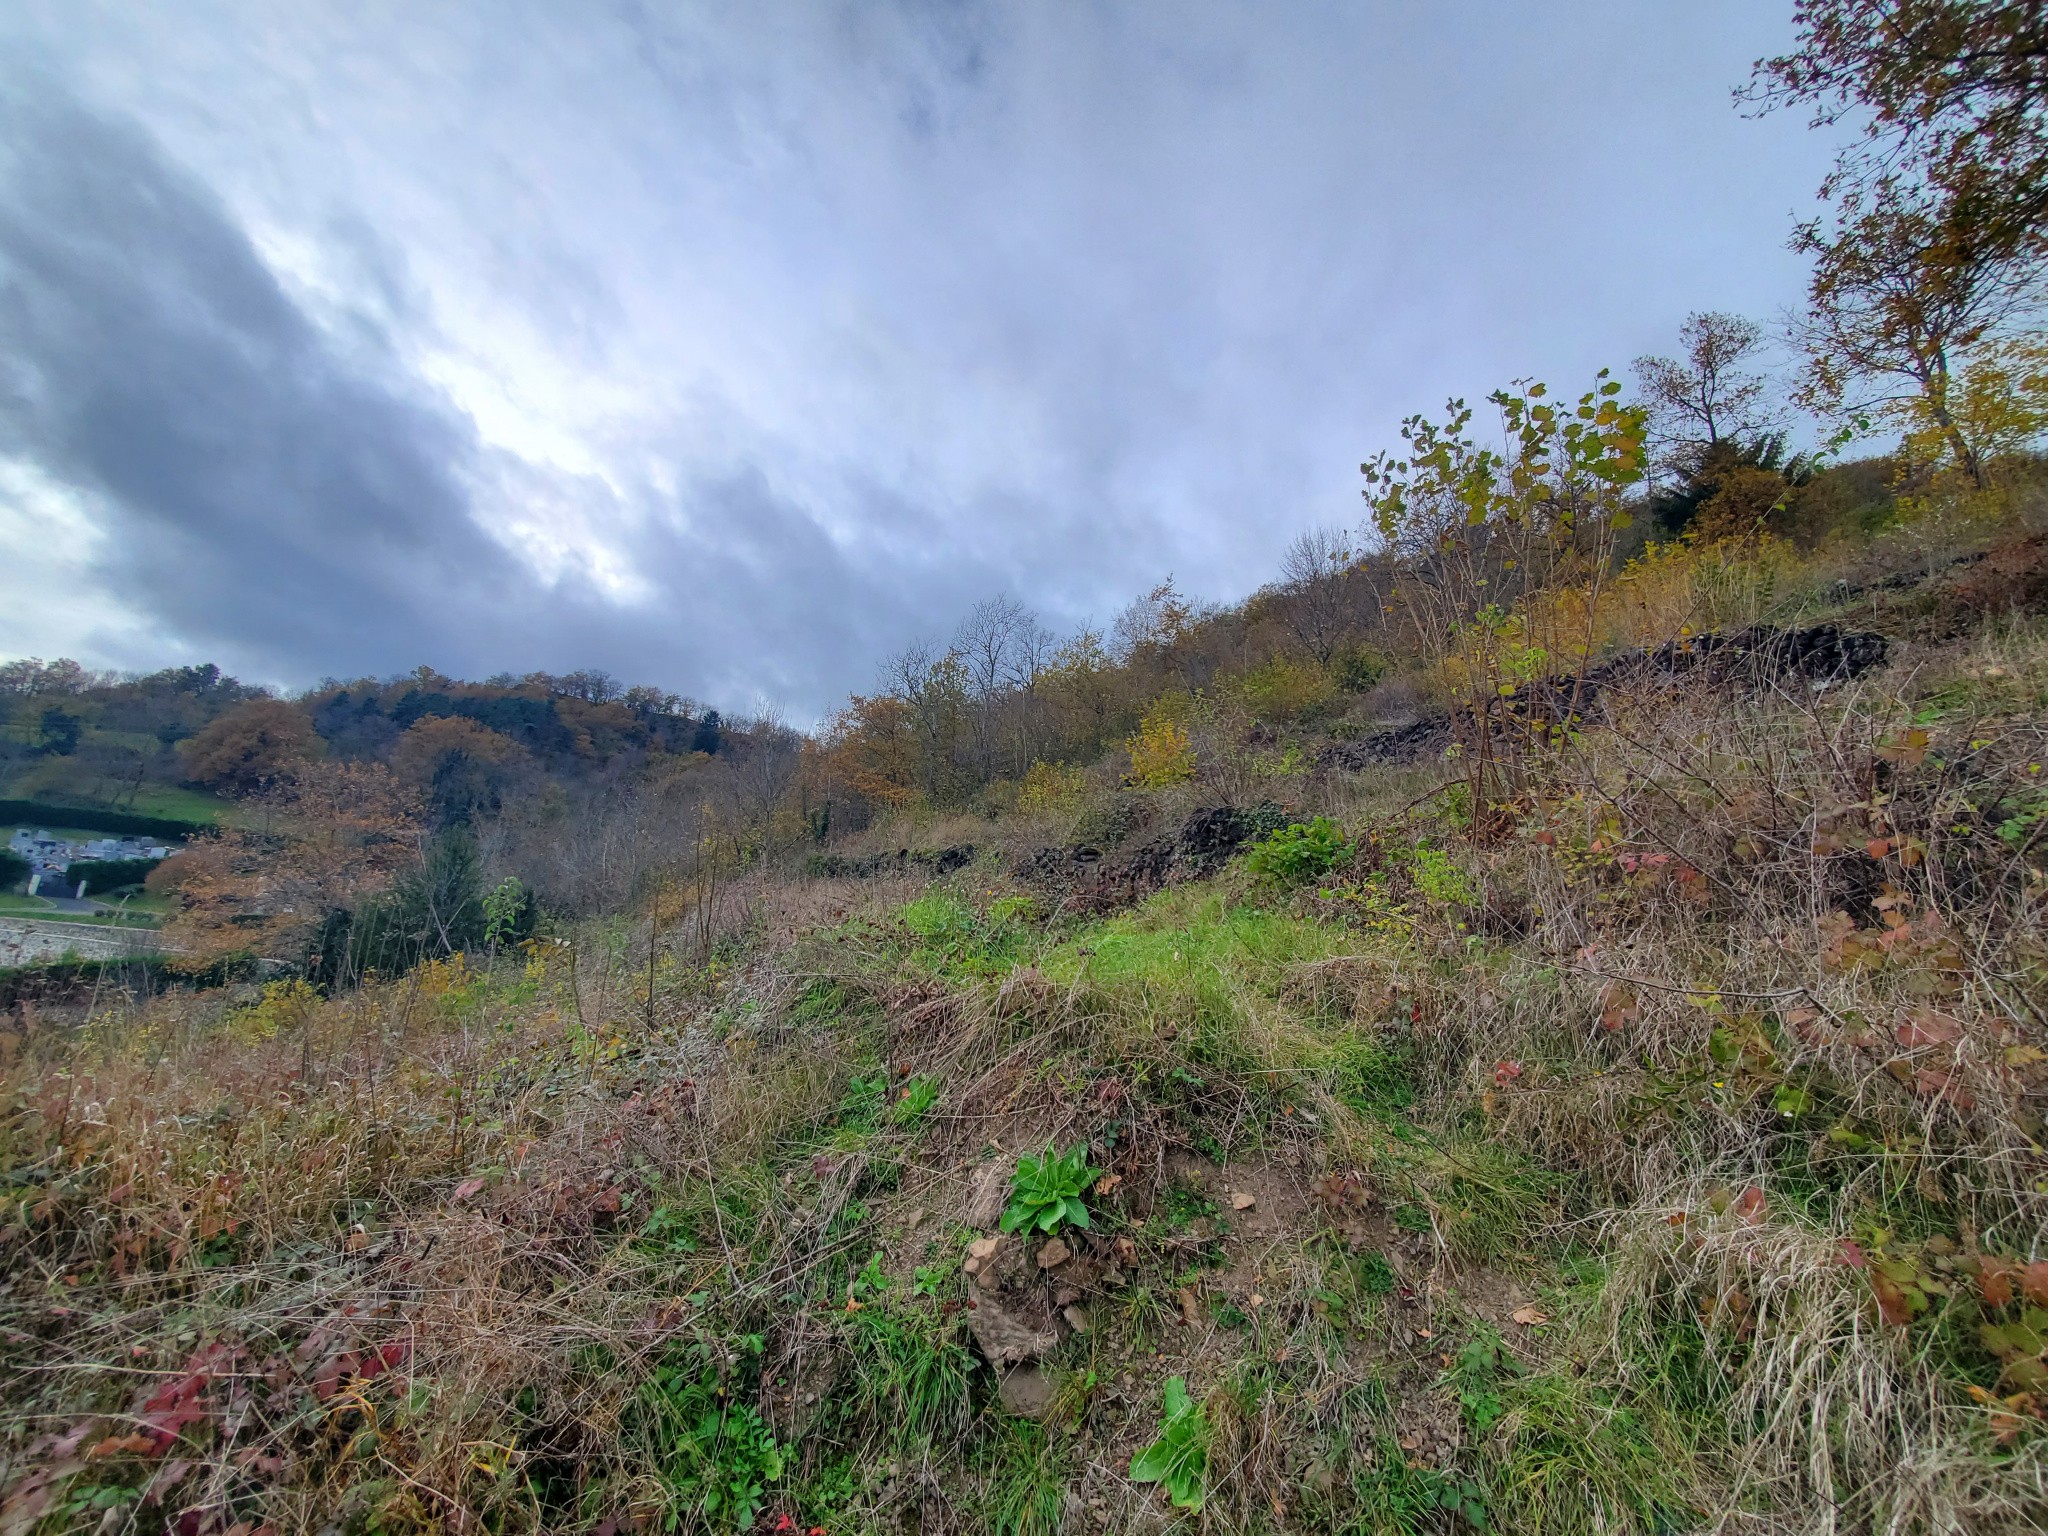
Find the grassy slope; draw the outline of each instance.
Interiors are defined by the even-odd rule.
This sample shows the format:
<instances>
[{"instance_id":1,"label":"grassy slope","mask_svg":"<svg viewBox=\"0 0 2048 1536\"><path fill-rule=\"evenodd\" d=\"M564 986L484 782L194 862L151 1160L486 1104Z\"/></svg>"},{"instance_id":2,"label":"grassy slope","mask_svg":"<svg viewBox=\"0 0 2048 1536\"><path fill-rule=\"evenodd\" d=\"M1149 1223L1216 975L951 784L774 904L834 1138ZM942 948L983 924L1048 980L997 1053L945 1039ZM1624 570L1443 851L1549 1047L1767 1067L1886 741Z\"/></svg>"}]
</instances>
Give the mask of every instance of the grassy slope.
<instances>
[{"instance_id":1,"label":"grassy slope","mask_svg":"<svg viewBox=\"0 0 2048 1536\"><path fill-rule=\"evenodd\" d=\"M2044 1258L2042 823L2048 636L2024 623L1909 648L1886 674L1823 699L1653 700L1539 764L1512 833L1481 847L1406 775L1260 782L1345 822L1360 853L1323 880L1281 888L1238 867L1106 917L1061 916L990 861L942 882L754 879L715 964L662 953L648 1027L644 937L602 924L481 969L448 966L333 1001L278 983L259 999L174 995L9 1047L0 1359L8 1416L0 1529L161 1529L182 1510L207 1530L769 1530L1131 1531L1183 1520L1128 1476L1178 1375L1201 1407L1206 1529L1228 1531L2034 1530L2048 1510L2048 1457L2028 1353L2048 1319ZM1020 1154L1085 1142L1102 1173L1073 1256L1049 1269L1016 1237L964 1274ZM1053 1336L1013 1415L971 1339L984 1308Z\"/></svg>"}]
</instances>

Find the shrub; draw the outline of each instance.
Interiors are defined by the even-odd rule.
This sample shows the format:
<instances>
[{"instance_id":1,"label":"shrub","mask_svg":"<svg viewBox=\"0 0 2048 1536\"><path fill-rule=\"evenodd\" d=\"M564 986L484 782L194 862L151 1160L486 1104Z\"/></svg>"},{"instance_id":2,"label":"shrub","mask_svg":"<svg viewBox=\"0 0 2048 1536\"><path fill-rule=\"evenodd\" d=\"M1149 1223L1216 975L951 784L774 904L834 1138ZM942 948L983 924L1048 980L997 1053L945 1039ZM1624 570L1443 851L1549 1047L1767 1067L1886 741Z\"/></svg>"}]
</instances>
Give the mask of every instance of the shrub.
<instances>
[{"instance_id":1,"label":"shrub","mask_svg":"<svg viewBox=\"0 0 2048 1536\"><path fill-rule=\"evenodd\" d=\"M1157 788L1193 779L1195 760L1190 733L1175 717L1173 706L1163 698L1154 704L1141 721L1139 730L1125 741L1125 747L1132 764L1126 781L1136 787Z\"/></svg>"},{"instance_id":2,"label":"shrub","mask_svg":"<svg viewBox=\"0 0 2048 1536\"><path fill-rule=\"evenodd\" d=\"M1349 851L1350 843L1342 828L1331 818L1319 816L1306 823L1295 823L1277 830L1253 845L1247 856L1247 866L1257 874L1290 883L1317 878L1329 872Z\"/></svg>"},{"instance_id":3,"label":"shrub","mask_svg":"<svg viewBox=\"0 0 2048 1536\"><path fill-rule=\"evenodd\" d=\"M1337 687L1346 692L1362 693L1377 685L1389 670L1389 663L1384 654L1370 645L1355 643L1340 648L1331 656L1330 673Z\"/></svg>"},{"instance_id":4,"label":"shrub","mask_svg":"<svg viewBox=\"0 0 2048 1536\"><path fill-rule=\"evenodd\" d=\"M1336 691L1330 674L1313 662L1278 655L1242 676L1236 687L1240 697L1255 717L1268 722L1281 723L1308 718L1328 704Z\"/></svg>"},{"instance_id":5,"label":"shrub","mask_svg":"<svg viewBox=\"0 0 2048 1536\"><path fill-rule=\"evenodd\" d=\"M1066 814L1078 809L1085 786L1085 775L1080 768L1035 760L1018 787L1015 807L1020 813L1031 814L1051 813Z\"/></svg>"},{"instance_id":6,"label":"shrub","mask_svg":"<svg viewBox=\"0 0 2048 1536\"><path fill-rule=\"evenodd\" d=\"M142 884L162 860L146 858L115 860L83 860L68 864L63 875L67 891L74 891L83 883L86 893L90 894ZM4 867L0 867L0 876L4 876Z\"/></svg>"},{"instance_id":7,"label":"shrub","mask_svg":"<svg viewBox=\"0 0 2048 1536\"><path fill-rule=\"evenodd\" d=\"M1044 1155L1022 1157L1013 1176L1011 1198L1000 1222L1002 1232L1033 1231L1052 1233L1064 1224L1085 1228L1091 1224L1083 1195L1101 1173L1088 1165L1086 1144L1078 1144L1061 1154L1055 1154L1049 1143Z\"/></svg>"}]
</instances>

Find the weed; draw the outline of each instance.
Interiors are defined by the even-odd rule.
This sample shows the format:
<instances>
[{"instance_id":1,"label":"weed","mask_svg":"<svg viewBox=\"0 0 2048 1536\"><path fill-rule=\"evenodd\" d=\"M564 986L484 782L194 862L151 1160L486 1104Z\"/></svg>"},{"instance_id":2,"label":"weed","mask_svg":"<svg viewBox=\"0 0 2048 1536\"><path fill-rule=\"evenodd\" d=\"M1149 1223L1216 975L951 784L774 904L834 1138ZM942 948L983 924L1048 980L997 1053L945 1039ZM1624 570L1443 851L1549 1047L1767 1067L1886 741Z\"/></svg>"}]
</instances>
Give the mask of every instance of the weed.
<instances>
[{"instance_id":1,"label":"weed","mask_svg":"<svg viewBox=\"0 0 2048 1536\"><path fill-rule=\"evenodd\" d=\"M1102 1173L1088 1164L1086 1144L1079 1144L1057 1155L1049 1144L1041 1156L1023 1155L1013 1176L1009 1203L1001 1218L1001 1230L1007 1234L1020 1230L1053 1233L1066 1224L1086 1229L1091 1221L1083 1196Z\"/></svg>"},{"instance_id":2,"label":"weed","mask_svg":"<svg viewBox=\"0 0 2048 1536\"><path fill-rule=\"evenodd\" d=\"M1326 816L1317 816L1307 823L1296 823L1279 829L1252 845L1246 855L1246 865L1253 873L1287 884L1297 884L1324 876L1350 852L1351 845L1341 826Z\"/></svg>"},{"instance_id":3,"label":"weed","mask_svg":"<svg viewBox=\"0 0 2048 1536\"><path fill-rule=\"evenodd\" d=\"M1183 1377L1174 1376L1165 1383L1161 1427L1157 1439L1131 1461L1130 1476L1136 1482L1163 1484L1174 1506L1191 1511L1200 1511L1205 1497L1207 1455L1211 1432L1205 1412L1191 1400Z\"/></svg>"},{"instance_id":4,"label":"weed","mask_svg":"<svg viewBox=\"0 0 2048 1536\"><path fill-rule=\"evenodd\" d=\"M734 1400L730 1382L721 1378L708 1347L697 1343L672 1353L658 1365L637 1396L638 1428L653 1454L668 1501L663 1528L671 1531L700 1521L714 1530L738 1532L750 1529L764 1504L768 1486L782 1477L783 1454L755 1408ZM751 1339L748 1354L759 1355L759 1339Z\"/></svg>"},{"instance_id":5,"label":"weed","mask_svg":"<svg viewBox=\"0 0 2048 1536\"><path fill-rule=\"evenodd\" d=\"M913 1129L919 1126L939 1101L942 1094L942 1084L938 1078L927 1075L918 1075L907 1081L899 1091L897 1098L890 1106L889 1117L891 1124L903 1129Z\"/></svg>"}]
</instances>

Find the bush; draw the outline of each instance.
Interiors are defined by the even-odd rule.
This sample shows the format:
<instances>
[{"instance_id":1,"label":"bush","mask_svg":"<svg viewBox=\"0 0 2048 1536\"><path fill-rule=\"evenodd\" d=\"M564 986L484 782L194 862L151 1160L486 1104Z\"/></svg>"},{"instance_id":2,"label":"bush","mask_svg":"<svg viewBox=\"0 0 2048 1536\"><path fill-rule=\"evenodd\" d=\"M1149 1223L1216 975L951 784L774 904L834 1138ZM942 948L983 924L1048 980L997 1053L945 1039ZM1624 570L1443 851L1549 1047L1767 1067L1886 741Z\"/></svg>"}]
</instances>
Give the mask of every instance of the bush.
<instances>
[{"instance_id":1,"label":"bush","mask_svg":"<svg viewBox=\"0 0 2048 1536\"><path fill-rule=\"evenodd\" d=\"M1342 828L1331 818L1319 816L1306 823L1293 823L1253 844L1247 856L1247 867L1257 874L1291 883L1317 878L1329 872L1350 851L1350 843Z\"/></svg>"},{"instance_id":2,"label":"bush","mask_svg":"<svg viewBox=\"0 0 2048 1536\"><path fill-rule=\"evenodd\" d=\"M1040 760L1033 762L1018 788L1015 805L1018 811L1025 814L1046 813L1070 813L1078 809L1085 787L1085 776L1082 769Z\"/></svg>"},{"instance_id":3,"label":"bush","mask_svg":"<svg viewBox=\"0 0 2048 1536\"><path fill-rule=\"evenodd\" d=\"M11 891L26 884L30 874L30 866L27 860L10 849L0 849L0 890Z\"/></svg>"},{"instance_id":4,"label":"bush","mask_svg":"<svg viewBox=\"0 0 2048 1536\"><path fill-rule=\"evenodd\" d=\"M0 824L57 826L126 835L181 839L211 830L210 824L20 799L0 799Z\"/></svg>"},{"instance_id":5,"label":"bush","mask_svg":"<svg viewBox=\"0 0 2048 1536\"><path fill-rule=\"evenodd\" d=\"M1167 700L1161 699L1146 713L1138 731L1124 743L1132 765L1126 781L1136 787L1157 788L1188 781L1194 777L1195 760L1190 733L1174 717Z\"/></svg>"},{"instance_id":6,"label":"bush","mask_svg":"<svg viewBox=\"0 0 2048 1536\"><path fill-rule=\"evenodd\" d=\"M148 876L163 860L142 858L140 859L78 861L67 866L64 876L66 891L76 891L82 882L87 895L142 884Z\"/></svg>"},{"instance_id":7,"label":"bush","mask_svg":"<svg viewBox=\"0 0 2048 1536\"><path fill-rule=\"evenodd\" d=\"M1330 666L1331 675L1338 688L1345 692L1362 693L1377 685L1390 669L1386 656L1370 645L1355 643L1339 648L1332 656Z\"/></svg>"},{"instance_id":8,"label":"bush","mask_svg":"<svg viewBox=\"0 0 2048 1536\"><path fill-rule=\"evenodd\" d=\"M1243 676L1236 687L1240 697L1255 717L1269 723L1285 723L1310 717L1325 708L1336 691L1330 675L1311 661L1276 656Z\"/></svg>"}]
</instances>

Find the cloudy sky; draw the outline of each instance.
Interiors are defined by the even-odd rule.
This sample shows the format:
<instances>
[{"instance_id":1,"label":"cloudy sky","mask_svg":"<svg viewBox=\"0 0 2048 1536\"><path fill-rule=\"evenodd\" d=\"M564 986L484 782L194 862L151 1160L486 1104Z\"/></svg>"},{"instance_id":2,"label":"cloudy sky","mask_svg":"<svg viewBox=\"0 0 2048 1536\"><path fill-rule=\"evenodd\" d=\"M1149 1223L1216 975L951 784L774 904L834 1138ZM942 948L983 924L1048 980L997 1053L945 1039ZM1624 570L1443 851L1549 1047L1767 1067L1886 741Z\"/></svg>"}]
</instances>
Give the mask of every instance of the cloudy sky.
<instances>
[{"instance_id":1,"label":"cloudy sky","mask_svg":"<svg viewBox=\"0 0 2048 1536\"><path fill-rule=\"evenodd\" d=\"M283 686L430 664L457 675L599 666L741 710L773 702L802 722L872 679L885 652L949 629L978 596L1010 591L1060 629L1103 618L1169 571L1194 594L1230 600L1266 581L1294 531L1359 519L1357 466L1410 412L1533 374L1565 388L1671 342L1689 309L1771 314L1798 297L1802 271L1783 245L1831 153L1795 116L1749 121L1729 101L1753 59L1788 40L1790 0L1245 3L923 0L316 2L309 0L15 0L0 9L0 650L135 668L206 659Z\"/></svg>"}]
</instances>

